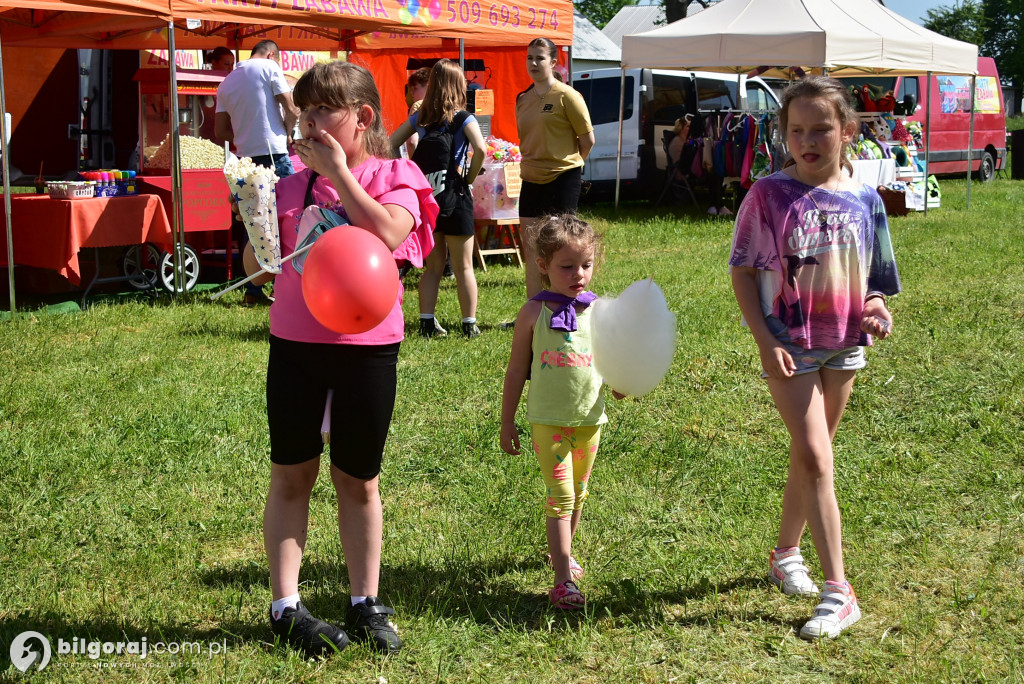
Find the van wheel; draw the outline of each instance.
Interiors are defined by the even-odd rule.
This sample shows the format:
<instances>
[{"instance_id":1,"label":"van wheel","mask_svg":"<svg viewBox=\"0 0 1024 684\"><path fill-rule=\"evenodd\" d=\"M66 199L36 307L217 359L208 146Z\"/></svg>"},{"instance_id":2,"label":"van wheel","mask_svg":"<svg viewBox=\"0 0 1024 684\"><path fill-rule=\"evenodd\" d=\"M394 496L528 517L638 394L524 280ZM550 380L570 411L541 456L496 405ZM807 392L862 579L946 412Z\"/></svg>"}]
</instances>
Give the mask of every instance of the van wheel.
<instances>
[{"instance_id":1,"label":"van wheel","mask_svg":"<svg viewBox=\"0 0 1024 684\"><path fill-rule=\"evenodd\" d=\"M976 178L981 182L991 182L995 176L995 162L993 156L987 151L982 155L979 169L976 174Z\"/></svg>"}]
</instances>

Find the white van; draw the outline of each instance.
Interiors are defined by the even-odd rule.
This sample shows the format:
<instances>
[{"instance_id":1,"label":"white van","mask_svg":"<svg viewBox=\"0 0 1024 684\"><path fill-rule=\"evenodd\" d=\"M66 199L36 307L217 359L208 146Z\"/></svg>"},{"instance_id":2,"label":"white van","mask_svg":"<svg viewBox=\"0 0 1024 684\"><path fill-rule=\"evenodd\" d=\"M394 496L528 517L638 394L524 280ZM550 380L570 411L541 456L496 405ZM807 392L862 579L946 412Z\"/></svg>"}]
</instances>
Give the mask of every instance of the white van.
<instances>
[{"instance_id":1,"label":"white van","mask_svg":"<svg viewBox=\"0 0 1024 684\"><path fill-rule=\"evenodd\" d=\"M776 111L780 104L774 92L762 79L711 72L670 70L628 69L625 75L621 177L622 196L657 197L662 188L667 162L662 141L664 132L673 128L675 120L687 113L742 109L760 111ZM618 136L621 70L612 68L583 71L573 75L573 87L581 93L587 103L597 142L584 165L583 179L593 184L587 198L603 197L614 193ZM738 93L742 84L746 102L741 103Z\"/></svg>"}]
</instances>

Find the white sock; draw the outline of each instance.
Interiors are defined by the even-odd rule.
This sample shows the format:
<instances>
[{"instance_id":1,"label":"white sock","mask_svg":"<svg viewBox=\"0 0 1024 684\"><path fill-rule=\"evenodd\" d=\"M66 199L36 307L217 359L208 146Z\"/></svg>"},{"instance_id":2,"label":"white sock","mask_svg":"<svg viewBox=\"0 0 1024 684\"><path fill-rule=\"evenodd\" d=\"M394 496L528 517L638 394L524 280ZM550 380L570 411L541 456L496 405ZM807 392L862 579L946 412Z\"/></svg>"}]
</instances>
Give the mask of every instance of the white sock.
<instances>
[{"instance_id":1,"label":"white sock","mask_svg":"<svg viewBox=\"0 0 1024 684\"><path fill-rule=\"evenodd\" d=\"M474 317L466 317L462 319L463 324L464 323L475 324L477 319Z\"/></svg>"},{"instance_id":2,"label":"white sock","mask_svg":"<svg viewBox=\"0 0 1024 684\"><path fill-rule=\"evenodd\" d=\"M435 318L435 314L427 314L421 313L420 315L420 319L423 320L431 320Z\"/></svg>"},{"instance_id":3,"label":"white sock","mask_svg":"<svg viewBox=\"0 0 1024 684\"><path fill-rule=\"evenodd\" d=\"M351 606L355 606L361 603L365 603L367 598L366 596L351 596Z\"/></svg>"},{"instance_id":4,"label":"white sock","mask_svg":"<svg viewBox=\"0 0 1024 684\"><path fill-rule=\"evenodd\" d=\"M295 594L272 601L271 611L274 620L279 620L285 609L290 608L295 609L300 599L299 594Z\"/></svg>"}]
</instances>

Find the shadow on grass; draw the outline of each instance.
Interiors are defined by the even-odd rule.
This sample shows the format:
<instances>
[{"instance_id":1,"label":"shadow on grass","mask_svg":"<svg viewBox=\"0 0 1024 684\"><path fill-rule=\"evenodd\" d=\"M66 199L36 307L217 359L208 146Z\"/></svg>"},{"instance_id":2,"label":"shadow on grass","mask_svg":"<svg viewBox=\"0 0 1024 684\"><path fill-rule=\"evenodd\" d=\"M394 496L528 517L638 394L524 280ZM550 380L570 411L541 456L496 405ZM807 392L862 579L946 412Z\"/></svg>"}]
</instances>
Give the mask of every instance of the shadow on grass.
<instances>
[{"instance_id":1,"label":"shadow on grass","mask_svg":"<svg viewBox=\"0 0 1024 684\"><path fill-rule=\"evenodd\" d=\"M233 621L227 621L214 628L199 629L185 624L163 621L130 620L106 616L85 620L69 620L63 615L49 611L41 614L23 613L0 618L0 643L9 644L22 632L31 631L40 633L50 641L51 652L54 657L90 657L87 651L83 653L81 642L141 642L144 637L151 657L156 644L201 644L203 651L181 649L180 655L207 659L208 644L215 643L222 645L226 644L228 649L250 643L260 643L264 649L273 648L267 625ZM139 661L140 655L122 653L96 654L100 660ZM63 640L69 647L78 639L78 652L58 653L58 640ZM179 659L169 653L159 657ZM3 656L9 655L5 647Z\"/></svg>"},{"instance_id":2,"label":"shadow on grass","mask_svg":"<svg viewBox=\"0 0 1024 684\"><path fill-rule=\"evenodd\" d=\"M800 625L769 612L753 611L733 603L707 600L745 589L771 589L762 578L738 577L717 584L705 577L690 585L659 591L645 591L628 579L612 581L591 589L602 598L592 600L584 612L560 611L550 608L546 587L535 591L521 589L522 575L547 568L542 560L505 556L486 562L440 561L434 564L415 563L382 568L381 599L397 608L399 623L403 615L454 621L468 620L500 630L541 631L573 628L597 617L607 616L628 624L662 623L683 626L704 626L740 621L772 623L792 628ZM346 566L341 558L336 562L314 558L304 562L301 574L303 601L321 619L342 622L349 600ZM206 571L199 579L209 586L268 586L269 576L266 568L249 562L233 566L222 566ZM246 631L245 625L223 625L224 631L237 635Z\"/></svg>"}]
</instances>

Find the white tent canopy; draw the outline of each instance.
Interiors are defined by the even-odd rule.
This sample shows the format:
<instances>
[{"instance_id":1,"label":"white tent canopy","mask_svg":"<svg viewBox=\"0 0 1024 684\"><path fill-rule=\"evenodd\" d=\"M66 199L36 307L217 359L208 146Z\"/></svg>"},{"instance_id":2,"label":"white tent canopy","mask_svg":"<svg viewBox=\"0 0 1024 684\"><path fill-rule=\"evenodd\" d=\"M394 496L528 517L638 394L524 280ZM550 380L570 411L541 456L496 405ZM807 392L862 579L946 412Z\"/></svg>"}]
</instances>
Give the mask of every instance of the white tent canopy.
<instances>
[{"instance_id":1,"label":"white tent canopy","mask_svg":"<svg viewBox=\"0 0 1024 684\"><path fill-rule=\"evenodd\" d=\"M954 74L976 74L978 46L948 38L924 28L882 6L877 0L723 0L696 15L644 33L624 36L622 40L622 67L697 69L734 73L743 73L764 66L772 67L763 75L787 77L791 66L827 71L831 75L881 74L892 75L933 73Z\"/></svg>"}]
</instances>

